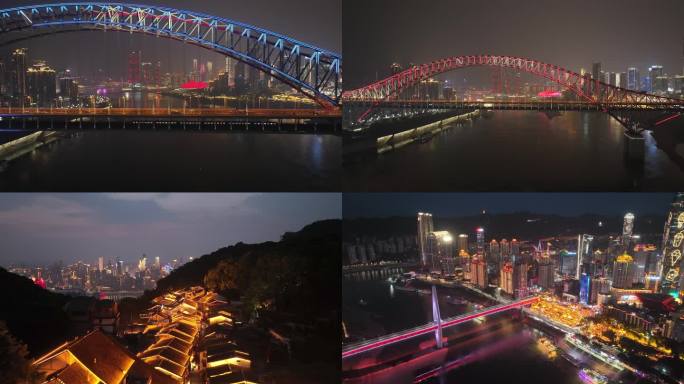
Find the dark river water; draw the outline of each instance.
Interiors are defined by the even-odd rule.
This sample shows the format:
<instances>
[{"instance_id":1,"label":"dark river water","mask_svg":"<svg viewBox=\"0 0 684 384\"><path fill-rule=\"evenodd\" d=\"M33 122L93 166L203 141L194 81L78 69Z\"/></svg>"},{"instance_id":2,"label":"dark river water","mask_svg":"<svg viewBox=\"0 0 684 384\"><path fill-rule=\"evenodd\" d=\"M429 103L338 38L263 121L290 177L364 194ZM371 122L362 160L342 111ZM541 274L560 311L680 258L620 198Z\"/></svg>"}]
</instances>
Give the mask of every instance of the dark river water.
<instances>
[{"instance_id":1,"label":"dark river water","mask_svg":"<svg viewBox=\"0 0 684 384\"><path fill-rule=\"evenodd\" d=\"M345 161L345 185L348 190L371 191L432 191L479 190L503 191L512 190L586 191L629 190L677 190L684 187L684 173L663 151L659 150L653 137L647 134L645 160L641 166L625 161L623 128L606 114L600 113L565 112L550 119L545 113L522 111L500 111L487 118L482 118L463 126L456 126L439 134L427 143L416 143L379 155L367 155Z\"/></svg>"},{"instance_id":2,"label":"dark river water","mask_svg":"<svg viewBox=\"0 0 684 384\"><path fill-rule=\"evenodd\" d=\"M424 382L431 383L495 383L524 384L535 383L580 384L579 368L560 356L552 359L539 348L538 339L544 334L507 313L487 318L481 322L474 321L445 330L444 335L450 339L448 351L436 358L433 353L407 362L392 363L383 369L368 369L380 361L388 361L394 352L386 348L373 356L356 356L344 361L345 371L353 367L357 372L344 374L345 383L374 384L390 383L394 384L411 383L420 374L434 367L450 367L441 374ZM386 275L375 273L348 275L343 279L343 319L348 333L354 339L372 338L427 323L432 319L430 295L398 290L386 281ZM439 288L440 308L443 318L471 311L473 305L487 301L463 289ZM454 304L453 298L457 298L466 303ZM417 342L427 343L431 336Z\"/></svg>"},{"instance_id":3,"label":"dark river water","mask_svg":"<svg viewBox=\"0 0 684 384\"><path fill-rule=\"evenodd\" d=\"M333 135L250 133L233 133L162 131L90 131L78 133L66 132L68 137L11 162L0 175L0 190L11 191L263 191L339 191L341 175L341 138Z\"/></svg>"}]
</instances>

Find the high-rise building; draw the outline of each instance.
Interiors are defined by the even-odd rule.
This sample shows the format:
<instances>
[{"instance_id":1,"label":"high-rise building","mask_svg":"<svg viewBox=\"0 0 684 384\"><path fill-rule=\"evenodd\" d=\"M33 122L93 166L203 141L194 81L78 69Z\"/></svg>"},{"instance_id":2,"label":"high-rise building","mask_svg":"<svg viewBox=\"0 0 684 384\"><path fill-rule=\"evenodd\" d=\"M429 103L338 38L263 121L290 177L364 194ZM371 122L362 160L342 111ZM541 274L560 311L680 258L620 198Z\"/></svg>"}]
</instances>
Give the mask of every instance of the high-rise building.
<instances>
[{"instance_id":1,"label":"high-rise building","mask_svg":"<svg viewBox=\"0 0 684 384\"><path fill-rule=\"evenodd\" d=\"M500 262L500 247L498 242L494 239L493 238L490 242L489 247L489 259L488 261L495 264Z\"/></svg>"},{"instance_id":2,"label":"high-rise building","mask_svg":"<svg viewBox=\"0 0 684 384\"><path fill-rule=\"evenodd\" d=\"M138 266L139 271L142 272L146 270L147 268L147 257L144 253L139 261Z\"/></svg>"},{"instance_id":3,"label":"high-rise building","mask_svg":"<svg viewBox=\"0 0 684 384\"><path fill-rule=\"evenodd\" d=\"M600 62L596 62L592 64L592 78L595 80L602 80L600 76L601 76L602 71L601 68L601 64Z\"/></svg>"},{"instance_id":4,"label":"high-rise building","mask_svg":"<svg viewBox=\"0 0 684 384\"><path fill-rule=\"evenodd\" d=\"M579 278L580 286L580 303L585 304L589 304L590 300L591 278L588 272L583 272Z\"/></svg>"},{"instance_id":5,"label":"high-rise building","mask_svg":"<svg viewBox=\"0 0 684 384\"><path fill-rule=\"evenodd\" d=\"M429 234L427 239L428 257L430 264L431 271L441 273L447 275L453 275L455 272L456 262L455 258L453 236L447 231L436 231Z\"/></svg>"},{"instance_id":6,"label":"high-rise building","mask_svg":"<svg viewBox=\"0 0 684 384\"><path fill-rule=\"evenodd\" d=\"M70 77L63 77L59 79L60 89L60 94L63 99L70 101L74 101L78 99L79 93L79 85L78 81L74 78Z\"/></svg>"},{"instance_id":7,"label":"high-rise building","mask_svg":"<svg viewBox=\"0 0 684 384\"><path fill-rule=\"evenodd\" d=\"M588 304L596 304L598 300L598 294L604 295L608 295L610 292L611 283L610 280L604 277L594 277L590 279L590 284L589 297Z\"/></svg>"},{"instance_id":8,"label":"high-rise building","mask_svg":"<svg viewBox=\"0 0 684 384\"><path fill-rule=\"evenodd\" d=\"M591 258L593 251L592 245L594 238L592 235L587 234L583 234L578 236L577 256L576 267L576 271L575 278L578 279L580 278L582 272L590 273L588 266L592 262ZM582 271L583 268L587 270Z\"/></svg>"},{"instance_id":9,"label":"high-rise building","mask_svg":"<svg viewBox=\"0 0 684 384\"><path fill-rule=\"evenodd\" d=\"M658 77L662 77L664 75L663 71L663 67L659 65L656 65L649 67L649 77L650 81L649 88L649 92L656 92L656 80Z\"/></svg>"},{"instance_id":10,"label":"high-rise building","mask_svg":"<svg viewBox=\"0 0 684 384\"><path fill-rule=\"evenodd\" d=\"M499 286L502 290L508 294L513 295L514 294L513 273L513 266L510 262L506 262L501 265L500 271L499 282Z\"/></svg>"},{"instance_id":11,"label":"high-rise building","mask_svg":"<svg viewBox=\"0 0 684 384\"><path fill-rule=\"evenodd\" d=\"M629 69L628 67L627 78L627 87L628 89L637 91L640 90L640 79L639 72L638 68L634 67L630 67Z\"/></svg>"},{"instance_id":12,"label":"high-rise building","mask_svg":"<svg viewBox=\"0 0 684 384\"><path fill-rule=\"evenodd\" d=\"M542 288L548 290L553 288L555 280L555 266L552 259L549 257L541 257L538 263L538 285Z\"/></svg>"},{"instance_id":13,"label":"high-rise building","mask_svg":"<svg viewBox=\"0 0 684 384\"><path fill-rule=\"evenodd\" d=\"M513 259L520 255L520 245L518 241L514 238L511 242L511 255Z\"/></svg>"},{"instance_id":14,"label":"high-rise building","mask_svg":"<svg viewBox=\"0 0 684 384\"><path fill-rule=\"evenodd\" d=\"M654 93L663 94L667 93L669 90L669 77L665 75L661 76L658 76L653 79L653 91Z\"/></svg>"},{"instance_id":15,"label":"high-rise building","mask_svg":"<svg viewBox=\"0 0 684 384\"><path fill-rule=\"evenodd\" d=\"M21 48L15 50L12 54L11 88L13 97L18 101L21 106L25 105L27 93L27 85L26 81L27 67L27 48Z\"/></svg>"},{"instance_id":16,"label":"high-rise building","mask_svg":"<svg viewBox=\"0 0 684 384\"><path fill-rule=\"evenodd\" d=\"M509 258L511 253L511 249L510 244L507 239L502 239L500 243L500 250L501 258L503 259L507 259Z\"/></svg>"},{"instance_id":17,"label":"high-rise building","mask_svg":"<svg viewBox=\"0 0 684 384\"><path fill-rule=\"evenodd\" d=\"M141 51L133 51L128 54L128 70L127 74L128 82L131 85L142 84L141 67Z\"/></svg>"},{"instance_id":18,"label":"high-rise building","mask_svg":"<svg viewBox=\"0 0 684 384\"><path fill-rule=\"evenodd\" d=\"M487 271L487 264L483 257L484 256L475 255L471 260L470 272L471 276L471 282L476 286L480 288L485 288L488 286Z\"/></svg>"},{"instance_id":19,"label":"high-rise building","mask_svg":"<svg viewBox=\"0 0 684 384\"><path fill-rule=\"evenodd\" d=\"M476 229L476 236L477 254L480 255L484 256L485 252L485 232L484 228L480 227Z\"/></svg>"},{"instance_id":20,"label":"high-rise building","mask_svg":"<svg viewBox=\"0 0 684 384\"><path fill-rule=\"evenodd\" d=\"M514 263L513 278L513 285L515 297L518 298L526 297L528 294L528 265L525 263Z\"/></svg>"},{"instance_id":21,"label":"high-rise building","mask_svg":"<svg viewBox=\"0 0 684 384\"><path fill-rule=\"evenodd\" d=\"M628 82L627 75L625 72L619 72L621 73L616 73L616 86L621 88L625 88L625 90L628 86Z\"/></svg>"},{"instance_id":22,"label":"high-rise building","mask_svg":"<svg viewBox=\"0 0 684 384\"><path fill-rule=\"evenodd\" d=\"M425 268L429 266L428 253L428 238L429 234L433 232L433 225L432 214L420 212L417 217L418 241L418 246L420 253L422 264Z\"/></svg>"},{"instance_id":23,"label":"high-rise building","mask_svg":"<svg viewBox=\"0 0 684 384\"><path fill-rule=\"evenodd\" d=\"M624 247L628 247L632 239L633 233L635 216L631 213L627 213L624 217L623 225L622 238L622 243Z\"/></svg>"},{"instance_id":24,"label":"high-rise building","mask_svg":"<svg viewBox=\"0 0 684 384\"><path fill-rule=\"evenodd\" d=\"M26 77L28 94L31 98L31 102L39 106L49 106L54 100L56 96L56 72L43 61L38 61L27 70Z\"/></svg>"},{"instance_id":25,"label":"high-rise building","mask_svg":"<svg viewBox=\"0 0 684 384\"><path fill-rule=\"evenodd\" d=\"M467 253L469 251L468 248L468 235L466 234L459 234L457 246L457 251L460 253L462 251Z\"/></svg>"},{"instance_id":26,"label":"high-rise building","mask_svg":"<svg viewBox=\"0 0 684 384\"><path fill-rule=\"evenodd\" d=\"M226 57L225 60L225 73L227 77L228 87L234 87L235 83L235 81L234 74L235 74L233 65L232 61L234 60L230 57Z\"/></svg>"},{"instance_id":27,"label":"high-rise building","mask_svg":"<svg viewBox=\"0 0 684 384\"><path fill-rule=\"evenodd\" d=\"M678 192L671 206L668 218L665 224L662 245L663 255L660 278L660 292L673 295L678 295L682 288L681 276L682 252L684 252L684 192Z\"/></svg>"},{"instance_id":28,"label":"high-rise building","mask_svg":"<svg viewBox=\"0 0 684 384\"><path fill-rule=\"evenodd\" d=\"M240 91L244 91L247 85L246 70L246 64L240 60L236 60L235 66L234 83L235 87Z\"/></svg>"},{"instance_id":29,"label":"high-rise building","mask_svg":"<svg viewBox=\"0 0 684 384\"><path fill-rule=\"evenodd\" d=\"M613 269L612 282L612 286L616 288L626 289L631 288L633 284L634 268L634 264L632 256L625 254L617 257L614 263Z\"/></svg>"},{"instance_id":30,"label":"high-rise building","mask_svg":"<svg viewBox=\"0 0 684 384\"><path fill-rule=\"evenodd\" d=\"M101 272L104 270L104 259L101 255L98 259L98 271Z\"/></svg>"}]
</instances>

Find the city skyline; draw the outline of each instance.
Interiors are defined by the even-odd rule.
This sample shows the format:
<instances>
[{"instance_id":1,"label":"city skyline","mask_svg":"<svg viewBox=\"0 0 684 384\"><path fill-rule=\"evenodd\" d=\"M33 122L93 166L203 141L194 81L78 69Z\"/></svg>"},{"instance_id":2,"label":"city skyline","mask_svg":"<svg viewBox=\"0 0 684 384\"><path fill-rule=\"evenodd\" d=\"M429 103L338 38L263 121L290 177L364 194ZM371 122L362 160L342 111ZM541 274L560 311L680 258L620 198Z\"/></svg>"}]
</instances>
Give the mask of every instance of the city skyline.
<instances>
[{"instance_id":1,"label":"city skyline","mask_svg":"<svg viewBox=\"0 0 684 384\"><path fill-rule=\"evenodd\" d=\"M343 211L345 219L368 217L414 216L416 212L427 212L444 217L478 215L484 211L490 214L513 213L526 212L540 214L557 214L563 216L579 216L585 214L601 214L622 216L629 212L638 215L661 214L665 217L675 193L513 193L379 193L375 194L345 193L343 197Z\"/></svg>"},{"instance_id":2,"label":"city skyline","mask_svg":"<svg viewBox=\"0 0 684 384\"><path fill-rule=\"evenodd\" d=\"M114 79L125 76L127 51L142 50L147 52L149 62L161 61L165 72L177 72L190 68L192 59L196 57L205 61L213 61L220 70L222 56L196 46L139 34L130 35L126 33L100 33L92 32L76 32L19 42L6 47L7 54L15 49L24 47L32 51L35 59L44 59L51 63L54 68L60 70L70 68L86 75L94 74L99 68L110 74L119 74ZM320 4L311 0L298 0L286 3L260 0L243 4L239 7L234 7L224 2L212 0L191 4L178 0L163 1L157 0L140 2L146 5L156 5L199 12L229 19L262 28L309 43L334 52L341 52L341 20L337 16L341 11L341 1L336 0ZM4 3L3 8L36 4L35 1L11 0ZM303 20L298 23L292 23L293 19ZM89 52L84 57L83 52Z\"/></svg>"},{"instance_id":3,"label":"city skyline","mask_svg":"<svg viewBox=\"0 0 684 384\"><path fill-rule=\"evenodd\" d=\"M283 233L298 230L314 221L341 217L340 194L260 194L256 193L234 194L114 194L5 194L0 201L0 229L4 234L0 265L5 266L14 263L40 263L48 265L61 260L66 264L81 261L95 265L101 256L106 261L120 259L128 263L136 262L144 253L151 260L158 256L164 264L174 259L197 257L238 242L255 243L278 240Z\"/></svg>"},{"instance_id":4,"label":"city skyline","mask_svg":"<svg viewBox=\"0 0 684 384\"><path fill-rule=\"evenodd\" d=\"M419 64L454 55L500 54L531 58L579 72L583 68L590 72L593 62L601 62L606 71L626 72L628 67L636 66L643 72L652 65L663 65L667 74L682 74L684 66L684 37L679 32L679 17L684 11L684 3L669 0L656 3L634 0L593 2L586 0L569 2L536 0L523 2L509 2L500 0L484 3L455 3L444 0L431 1L417 10L411 7L395 7L387 0L369 3L354 0L346 2L343 10L345 34L344 49L346 59L346 83L352 90L387 76L393 62L406 66L410 63ZM450 74L450 79L461 78L458 73ZM363 39L366 44L356 44ZM654 32L659 38L652 39ZM621 38L612 38L617 33Z\"/></svg>"}]
</instances>

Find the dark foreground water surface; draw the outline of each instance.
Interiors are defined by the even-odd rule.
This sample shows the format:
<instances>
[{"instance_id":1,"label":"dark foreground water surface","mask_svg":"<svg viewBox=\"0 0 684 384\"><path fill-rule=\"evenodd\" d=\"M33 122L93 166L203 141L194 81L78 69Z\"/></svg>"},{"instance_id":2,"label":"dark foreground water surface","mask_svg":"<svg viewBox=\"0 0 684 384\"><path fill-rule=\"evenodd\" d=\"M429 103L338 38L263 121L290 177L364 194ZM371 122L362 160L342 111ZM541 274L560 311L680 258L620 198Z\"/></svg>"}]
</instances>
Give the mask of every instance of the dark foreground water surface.
<instances>
[{"instance_id":1,"label":"dark foreground water surface","mask_svg":"<svg viewBox=\"0 0 684 384\"><path fill-rule=\"evenodd\" d=\"M341 175L341 137L330 135L248 133L183 132L177 131L92 131L79 133L65 132L68 137L11 162L0 175L0 190L13 191L263 191L339 191Z\"/></svg>"},{"instance_id":2,"label":"dark foreground water surface","mask_svg":"<svg viewBox=\"0 0 684 384\"><path fill-rule=\"evenodd\" d=\"M436 191L477 190L505 191L509 190L590 191L623 190L671 191L684 188L684 172L659 148L651 134L646 134L646 156L642 165L627 162L624 155L625 141L622 127L605 113L564 112L559 116L549 118L545 113L524 111L500 111L487 118L482 118L464 126L456 126L439 134L427 143L419 144L415 143L383 154L358 157L345 161L345 184L348 190Z\"/></svg>"}]
</instances>

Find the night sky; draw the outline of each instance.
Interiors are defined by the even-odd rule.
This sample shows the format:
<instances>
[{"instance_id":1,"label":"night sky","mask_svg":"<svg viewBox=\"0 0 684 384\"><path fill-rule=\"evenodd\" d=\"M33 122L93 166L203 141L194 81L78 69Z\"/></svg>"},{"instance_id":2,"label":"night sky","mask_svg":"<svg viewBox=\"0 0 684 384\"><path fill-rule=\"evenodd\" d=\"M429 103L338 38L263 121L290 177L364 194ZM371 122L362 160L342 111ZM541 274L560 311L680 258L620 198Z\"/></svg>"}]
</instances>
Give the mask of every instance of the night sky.
<instances>
[{"instance_id":1,"label":"night sky","mask_svg":"<svg viewBox=\"0 0 684 384\"><path fill-rule=\"evenodd\" d=\"M681 73L684 65L683 47L684 31L684 0L527 0L521 1L499 0L474 1L432 0L427 1L365 0L345 0L343 10L345 73L345 88L350 89L358 88L379 78L387 77L392 62L419 64L447 56L485 53L526 57L565 67L579 72L582 67L590 71L592 61L602 61L604 70L624 72L630 65L639 67L643 77L647 67L656 64L663 65L666 74ZM454 74L454 80L461 80Z\"/></svg>"},{"instance_id":2,"label":"night sky","mask_svg":"<svg viewBox=\"0 0 684 384\"><path fill-rule=\"evenodd\" d=\"M364 217L414 216L417 212L424 211L439 216L463 216L480 214L484 210L491 214L502 213L527 212L545 214L558 214L564 216L577 216L587 213L610 215L623 215L629 211L637 215L652 214L666 216L674 197L673 193L366 193L345 193L343 199L343 214L345 219Z\"/></svg>"},{"instance_id":3,"label":"night sky","mask_svg":"<svg viewBox=\"0 0 684 384\"><path fill-rule=\"evenodd\" d=\"M14 46L7 46L0 48L0 57L8 57L12 49L20 47L28 47L30 59L44 59L54 68L59 71L67 68L73 69L79 74L88 76L101 68L110 74L113 79L118 80L125 75L126 58L127 52L134 50L144 50L143 61L162 61L162 71L182 71L189 72L192 68L192 59L197 58L202 62L213 61L215 68L222 68L221 61L224 56L217 55L208 50L166 39L138 34L130 34L119 32L96 32L71 33L29 40ZM154 5L190 10L218 16L264 28L335 52L340 52L342 43L341 24L341 0L290 0L286 1L270 0L204 0L200 1L166 0L144 0L131 3ZM2 9L20 5L30 5L42 3L36 0L3 0L0 4Z\"/></svg>"},{"instance_id":4,"label":"night sky","mask_svg":"<svg viewBox=\"0 0 684 384\"><path fill-rule=\"evenodd\" d=\"M164 263L180 257L199 256L238 242L255 243L279 239L284 232L300 230L304 226L321 219L341 218L341 194L0 194L0 231L2 238L0 245L0 266L6 266L11 263L51 263L61 260L66 263L78 261L93 262L101 255L106 260L120 258L125 261L138 260L144 252L149 257L159 256Z\"/></svg>"}]
</instances>

